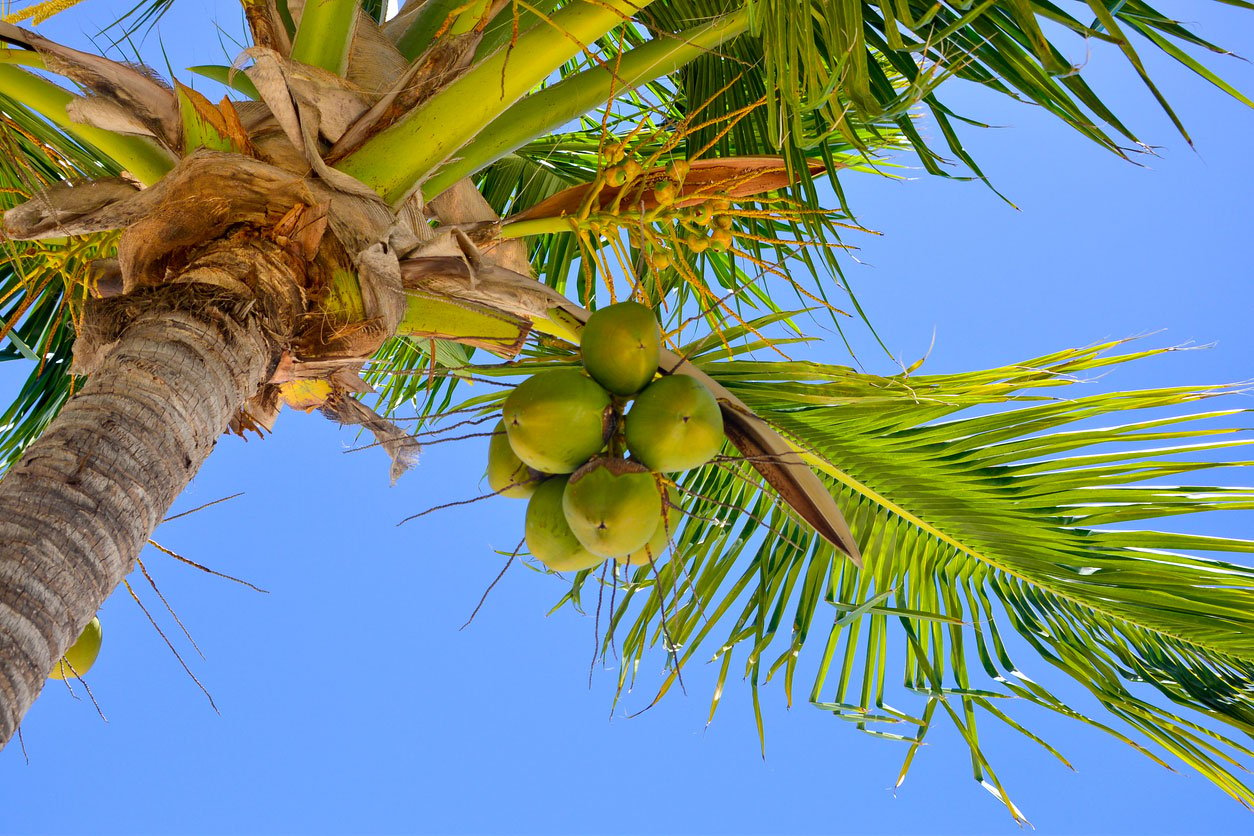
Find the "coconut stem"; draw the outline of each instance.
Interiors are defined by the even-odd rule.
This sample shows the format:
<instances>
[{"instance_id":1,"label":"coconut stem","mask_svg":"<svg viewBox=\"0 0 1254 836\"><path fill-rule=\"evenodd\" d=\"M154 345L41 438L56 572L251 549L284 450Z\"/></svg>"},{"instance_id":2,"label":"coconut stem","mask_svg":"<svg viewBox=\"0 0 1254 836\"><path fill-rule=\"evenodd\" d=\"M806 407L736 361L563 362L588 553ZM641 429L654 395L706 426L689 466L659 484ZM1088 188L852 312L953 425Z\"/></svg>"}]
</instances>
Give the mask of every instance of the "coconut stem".
<instances>
[{"instance_id":1,"label":"coconut stem","mask_svg":"<svg viewBox=\"0 0 1254 836\"><path fill-rule=\"evenodd\" d=\"M613 458L623 458L626 454L625 426L624 413L627 399L616 396L612 396L613 425L608 446L609 456Z\"/></svg>"}]
</instances>

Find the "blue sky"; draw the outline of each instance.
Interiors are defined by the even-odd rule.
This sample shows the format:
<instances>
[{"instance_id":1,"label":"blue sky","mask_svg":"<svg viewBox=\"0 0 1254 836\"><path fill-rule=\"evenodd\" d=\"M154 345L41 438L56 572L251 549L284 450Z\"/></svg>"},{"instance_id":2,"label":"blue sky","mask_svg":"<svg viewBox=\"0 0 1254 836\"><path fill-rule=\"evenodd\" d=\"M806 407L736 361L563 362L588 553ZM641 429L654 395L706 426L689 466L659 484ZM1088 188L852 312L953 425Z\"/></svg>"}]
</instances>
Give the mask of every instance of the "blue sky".
<instances>
[{"instance_id":1,"label":"blue sky","mask_svg":"<svg viewBox=\"0 0 1254 836\"><path fill-rule=\"evenodd\" d=\"M477 494L486 444L431 446L418 468L390 488L382 452L343 453L355 436L317 417L286 413L266 440L224 438L175 511L243 490L238 499L161 527L154 538L186 556L269 589L265 595L205 575L150 550L142 558L206 655L191 652L141 575L131 582L216 701L216 714L124 589L104 605L105 649L88 682L108 721L53 682L23 724L28 764L15 744L0 754L0 833L1019 833L999 804L972 782L963 743L939 725L902 789L890 791L903 752L803 704L787 711L779 688L765 690L767 758L760 758L747 687L731 681L714 724L705 726L713 669L686 670L686 689L635 720L623 716L647 705L663 662L658 655L640 672L642 685L611 718L614 672L599 669L588 686L594 619L566 610L545 616L564 590L559 580L515 566L469 628L461 626L520 534L523 504L499 499L397 526L397 521L432 504ZM954 101L1000 129L965 131L969 146L1016 211L983 186L919 176L901 183L853 175L844 181L861 222L885 235L854 237L860 249L847 272L888 347L908 364L932 348L927 370L958 371L1011 362L1065 347L1153 332L1146 344L1216 343L1213 348L1150 359L1091 384L1091 390L1247 380L1254 376L1249 239L1254 208L1253 113L1163 59L1149 63L1195 137L1197 151L1187 148L1117 56L1097 48L1089 57L1093 83L1160 152L1131 166L1056 125L1044 113L975 91L954 89ZM1019 716L1071 758L1075 773L1000 728L985 729L1005 782L1040 834L1249 833L1254 819L1219 791L1186 770L1174 775L1095 731L1024 708ZM176 67L220 60L207 20L237 29L235 8L182 0L158 31ZM1166 5L1236 52L1254 53L1254 15L1194 2ZM1248 515L1194 520L1191 529L1254 537ZM66 37L90 30L91 5L48 28ZM1233 58L1217 64L1243 91L1254 91L1254 70ZM890 373L894 365L865 342L861 356L871 371ZM13 391L25 370L2 364L0 396ZM1028 674L1049 679L1045 664L1023 657ZM823 358L847 363L839 343L830 341Z\"/></svg>"}]
</instances>

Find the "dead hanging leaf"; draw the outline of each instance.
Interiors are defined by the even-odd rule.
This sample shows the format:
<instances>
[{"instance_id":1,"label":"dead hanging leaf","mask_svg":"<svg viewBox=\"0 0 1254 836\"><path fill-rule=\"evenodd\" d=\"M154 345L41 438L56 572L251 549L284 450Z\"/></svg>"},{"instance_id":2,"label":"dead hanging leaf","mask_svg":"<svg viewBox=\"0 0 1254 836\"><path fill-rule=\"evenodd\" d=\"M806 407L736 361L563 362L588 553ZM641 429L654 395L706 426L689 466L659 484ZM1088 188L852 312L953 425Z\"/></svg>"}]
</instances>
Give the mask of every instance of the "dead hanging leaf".
<instances>
[{"instance_id":1,"label":"dead hanging leaf","mask_svg":"<svg viewBox=\"0 0 1254 836\"><path fill-rule=\"evenodd\" d=\"M698 204L716 197L741 200L784 188L792 183L784 158L769 156L746 156L692 161L676 190L677 197L670 205L678 207ZM623 200L618 205L620 211L648 211L660 207L654 186L665 181L673 182L667 167L659 167L642 173L631 181L619 187L600 184L593 211L611 206L623 193ZM586 183L566 189L509 218L508 222L553 218L578 213L591 191L599 186L595 183ZM806 164L810 175L815 176L825 171L824 163L812 161Z\"/></svg>"},{"instance_id":2,"label":"dead hanging leaf","mask_svg":"<svg viewBox=\"0 0 1254 836\"><path fill-rule=\"evenodd\" d=\"M824 538L846 554L858 566L862 565L860 550L831 493L791 445L756 415L741 410L721 401L726 436L766 481L792 509Z\"/></svg>"},{"instance_id":3,"label":"dead hanging leaf","mask_svg":"<svg viewBox=\"0 0 1254 836\"><path fill-rule=\"evenodd\" d=\"M16 240L36 240L44 238L84 235L127 227L149 208L151 196L137 189L133 182L120 178L101 178L84 183L56 183L33 194L30 199L4 212L0 225L5 237Z\"/></svg>"},{"instance_id":4,"label":"dead hanging leaf","mask_svg":"<svg viewBox=\"0 0 1254 836\"><path fill-rule=\"evenodd\" d=\"M692 363L664 348L661 353L661 367L666 372L694 377L709 389L719 403L723 415L725 435L751 465L791 508L822 537L848 556L855 565L862 567L860 550L845 519L830 490L806 463L793 445L731 392Z\"/></svg>"},{"instance_id":5,"label":"dead hanging leaf","mask_svg":"<svg viewBox=\"0 0 1254 836\"><path fill-rule=\"evenodd\" d=\"M35 50L42 56L49 71L72 80L101 98L111 101L135 117L168 149L177 153L181 152L181 121L178 106L170 89L157 79L156 74L146 67L123 64L53 42L36 33L0 21L0 41Z\"/></svg>"},{"instance_id":6,"label":"dead hanging leaf","mask_svg":"<svg viewBox=\"0 0 1254 836\"><path fill-rule=\"evenodd\" d=\"M349 396L333 392L320 408L320 412L329 419L344 425L360 425L374 435L377 444L385 450L392 460L390 475L392 484L406 471L416 464L421 448L419 441L379 415L359 401Z\"/></svg>"}]
</instances>

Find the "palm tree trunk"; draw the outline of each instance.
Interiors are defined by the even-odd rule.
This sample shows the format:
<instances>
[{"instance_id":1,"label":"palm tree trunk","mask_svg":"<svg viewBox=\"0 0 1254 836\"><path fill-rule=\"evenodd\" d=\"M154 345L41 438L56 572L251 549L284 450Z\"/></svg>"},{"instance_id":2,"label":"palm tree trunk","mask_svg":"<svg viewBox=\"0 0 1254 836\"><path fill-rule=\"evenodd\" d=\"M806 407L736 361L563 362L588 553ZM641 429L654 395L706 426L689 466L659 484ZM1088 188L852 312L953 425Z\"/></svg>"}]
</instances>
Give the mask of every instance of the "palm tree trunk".
<instances>
[{"instance_id":1,"label":"palm tree trunk","mask_svg":"<svg viewBox=\"0 0 1254 836\"><path fill-rule=\"evenodd\" d=\"M131 568L145 542L240 409L271 375L291 325L290 312L250 289L291 286L292 262L276 244L255 236L238 236L209 244L174 283L142 289L98 304L109 311L114 326L85 387L67 404L52 425L0 481L0 749L11 737L57 660Z\"/></svg>"}]
</instances>

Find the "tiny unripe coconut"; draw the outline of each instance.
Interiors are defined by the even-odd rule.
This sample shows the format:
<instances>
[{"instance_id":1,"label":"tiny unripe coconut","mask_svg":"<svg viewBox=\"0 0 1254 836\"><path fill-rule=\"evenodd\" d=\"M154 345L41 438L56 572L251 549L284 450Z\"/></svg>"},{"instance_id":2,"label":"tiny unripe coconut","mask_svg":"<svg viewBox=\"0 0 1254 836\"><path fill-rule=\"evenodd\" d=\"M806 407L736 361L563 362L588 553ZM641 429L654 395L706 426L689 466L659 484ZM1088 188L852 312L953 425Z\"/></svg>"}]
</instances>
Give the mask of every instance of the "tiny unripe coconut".
<instances>
[{"instance_id":1,"label":"tiny unripe coconut","mask_svg":"<svg viewBox=\"0 0 1254 836\"><path fill-rule=\"evenodd\" d=\"M563 504L563 496L569 479L563 476L549 479L540 484L529 501L525 518L525 538L530 552L553 571L578 571L591 568L603 562L605 558L588 552L575 536L566 520Z\"/></svg>"},{"instance_id":2,"label":"tiny unripe coconut","mask_svg":"<svg viewBox=\"0 0 1254 836\"><path fill-rule=\"evenodd\" d=\"M513 450L509 441L503 419L495 426L489 446L486 474L489 485L492 491L503 497L524 499L530 497L535 491L539 483L537 472L528 467Z\"/></svg>"},{"instance_id":3,"label":"tiny unripe coconut","mask_svg":"<svg viewBox=\"0 0 1254 836\"><path fill-rule=\"evenodd\" d=\"M654 382L637 397L625 420L625 435L627 446L632 455L652 471L663 472L683 471L706 464L719 450L723 441L723 420L717 401L700 381L685 375L668 375Z\"/></svg>"},{"instance_id":4,"label":"tiny unripe coconut","mask_svg":"<svg viewBox=\"0 0 1254 836\"><path fill-rule=\"evenodd\" d=\"M667 168L667 175L670 179L681 182L685 179L690 169L690 164L685 160L677 160L670 163Z\"/></svg>"},{"instance_id":5,"label":"tiny unripe coconut","mask_svg":"<svg viewBox=\"0 0 1254 836\"><path fill-rule=\"evenodd\" d=\"M521 461L530 467L545 473L571 473L601 450L608 433L611 414L609 393L596 382L576 369L560 369L536 374L519 385L505 400L502 411L510 446Z\"/></svg>"},{"instance_id":6,"label":"tiny unripe coconut","mask_svg":"<svg viewBox=\"0 0 1254 836\"><path fill-rule=\"evenodd\" d=\"M58 661L49 675L51 679L64 680L80 677L92 667L98 656L102 642L102 630L100 620L94 616L88 623L78 638Z\"/></svg>"},{"instance_id":7,"label":"tiny unripe coconut","mask_svg":"<svg viewBox=\"0 0 1254 836\"><path fill-rule=\"evenodd\" d=\"M591 462L572 476L563 495L563 504L566 520L578 541L590 552L607 557L626 555L643 548L656 531L662 506L661 495L653 475L640 465L625 460L604 458Z\"/></svg>"},{"instance_id":8,"label":"tiny unripe coconut","mask_svg":"<svg viewBox=\"0 0 1254 836\"><path fill-rule=\"evenodd\" d=\"M581 334L581 350L583 363L589 374L607 390L621 396L634 395L648 384L657 372L661 339L659 326L651 309L639 303L627 301L599 309L591 315Z\"/></svg>"},{"instance_id":9,"label":"tiny unripe coconut","mask_svg":"<svg viewBox=\"0 0 1254 836\"><path fill-rule=\"evenodd\" d=\"M645 546L635 552L615 558L618 563L633 566L647 565L658 560L668 547L674 534L678 530L681 514L679 493L674 487L668 487L666 493L667 501L663 508L654 534Z\"/></svg>"}]
</instances>

